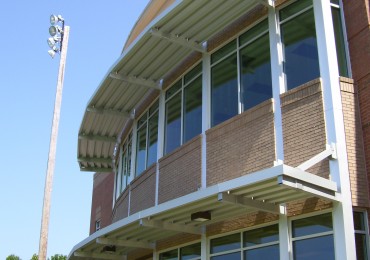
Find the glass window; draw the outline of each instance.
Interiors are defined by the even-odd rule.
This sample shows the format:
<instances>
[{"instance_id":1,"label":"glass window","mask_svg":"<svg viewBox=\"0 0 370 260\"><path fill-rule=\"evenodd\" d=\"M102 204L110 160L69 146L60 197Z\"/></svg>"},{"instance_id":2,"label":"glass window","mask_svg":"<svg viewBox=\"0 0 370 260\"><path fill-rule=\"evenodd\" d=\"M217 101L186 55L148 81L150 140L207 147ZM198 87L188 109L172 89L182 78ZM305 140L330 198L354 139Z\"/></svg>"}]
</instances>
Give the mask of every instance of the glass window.
<instances>
[{"instance_id":1,"label":"glass window","mask_svg":"<svg viewBox=\"0 0 370 260\"><path fill-rule=\"evenodd\" d=\"M169 89L166 92L166 98L165 113L166 117L165 122L165 135L164 154L168 154L181 145L202 132L202 90L201 63L200 63L177 82Z\"/></svg>"},{"instance_id":2,"label":"glass window","mask_svg":"<svg viewBox=\"0 0 370 260\"><path fill-rule=\"evenodd\" d=\"M224 255L213 256L209 259L214 260L240 260L241 258L241 253L239 252L235 252L235 253L224 254Z\"/></svg>"},{"instance_id":3,"label":"glass window","mask_svg":"<svg viewBox=\"0 0 370 260\"><path fill-rule=\"evenodd\" d=\"M241 248L241 238L240 233L236 233L238 234L234 234L217 238L211 240L210 247L211 251L210 249L211 254L217 253L225 251L228 251Z\"/></svg>"},{"instance_id":4,"label":"glass window","mask_svg":"<svg viewBox=\"0 0 370 260\"><path fill-rule=\"evenodd\" d=\"M278 225L271 225L273 226L268 226L244 232L243 235L243 246L246 247L254 246L263 244L268 243L275 242L279 240L279 232Z\"/></svg>"},{"instance_id":5,"label":"glass window","mask_svg":"<svg viewBox=\"0 0 370 260\"><path fill-rule=\"evenodd\" d=\"M366 221L365 214L364 212L355 212L357 211L353 212L354 225L355 233L355 238L356 250L357 260L364 260L368 259L368 237L367 226L365 222Z\"/></svg>"},{"instance_id":6,"label":"glass window","mask_svg":"<svg viewBox=\"0 0 370 260\"><path fill-rule=\"evenodd\" d=\"M339 75L345 77L349 77L348 67L346 54L345 41L343 29L342 24L342 20L340 11L338 3L336 3L335 2L336 6L332 6L331 11L332 9L332 16L334 29L336 48L338 63L338 65Z\"/></svg>"},{"instance_id":7,"label":"glass window","mask_svg":"<svg viewBox=\"0 0 370 260\"><path fill-rule=\"evenodd\" d=\"M199 134L202 130L202 79L200 76L196 79L185 88L184 93L184 142L186 142L194 137Z\"/></svg>"},{"instance_id":8,"label":"glass window","mask_svg":"<svg viewBox=\"0 0 370 260\"><path fill-rule=\"evenodd\" d=\"M200 259L201 255L201 243L197 243L197 244L187 246L180 248L180 260L181 260Z\"/></svg>"},{"instance_id":9,"label":"glass window","mask_svg":"<svg viewBox=\"0 0 370 260\"><path fill-rule=\"evenodd\" d=\"M334 260L335 258L334 248L333 229L331 213L325 214L311 217L292 221L293 251L293 255L295 260L307 260L311 259L320 260Z\"/></svg>"},{"instance_id":10,"label":"glass window","mask_svg":"<svg viewBox=\"0 0 370 260\"><path fill-rule=\"evenodd\" d=\"M271 63L270 56L270 47L268 29L268 21L264 20L251 28L240 36L237 40L233 41L214 53L211 57L211 126L215 126L256 105L272 97Z\"/></svg>"},{"instance_id":11,"label":"glass window","mask_svg":"<svg viewBox=\"0 0 370 260\"><path fill-rule=\"evenodd\" d=\"M279 250L279 246L278 244L276 245L268 246L244 251L244 258L245 260L254 259L261 259L278 260L280 259Z\"/></svg>"},{"instance_id":12,"label":"glass window","mask_svg":"<svg viewBox=\"0 0 370 260\"><path fill-rule=\"evenodd\" d=\"M238 82L237 78L238 74L237 67L237 54L235 53L224 60L220 62L212 68L211 73L211 125L214 126L238 114Z\"/></svg>"},{"instance_id":13,"label":"glass window","mask_svg":"<svg viewBox=\"0 0 370 260\"><path fill-rule=\"evenodd\" d=\"M181 93L178 93L178 94L170 99L166 104L166 113L165 136L165 154L166 154L172 151L176 148L180 146L181 142Z\"/></svg>"},{"instance_id":14,"label":"glass window","mask_svg":"<svg viewBox=\"0 0 370 260\"><path fill-rule=\"evenodd\" d=\"M122 175L121 182L121 192L125 189L129 182L129 178L131 171L131 163L132 143L132 134L130 133L122 148L122 156L121 160L122 162L121 167L122 165L121 171Z\"/></svg>"},{"instance_id":15,"label":"glass window","mask_svg":"<svg viewBox=\"0 0 370 260\"><path fill-rule=\"evenodd\" d=\"M266 100L272 98L271 64L270 59L269 37L267 34L257 39L245 47L240 51L241 71L241 85L242 99L243 111L253 107Z\"/></svg>"},{"instance_id":16,"label":"glass window","mask_svg":"<svg viewBox=\"0 0 370 260\"><path fill-rule=\"evenodd\" d=\"M285 62L284 63L284 70L286 77L286 81L287 89L289 90L305 83L320 76L317 45L315 24L313 10L311 7L306 12L295 14L302 9L304 5L311 4L313 1L297 1L297 2L285 8L280 11L280 17L282 22L281 29L282 40L284 47ZM289 15L295 15L295 17L289 17ZM287 17L286 21L283 20Z\"/></svg>"},{"instance_id":17,"label":"glass window","mask_svg":"<svg viewBox=\"0 0 370 260\"><path fill-rule=\"evenodd\" d=\"M201 243L197 243L195 244L194 244L164 252L159 254L159 259L162 260L200 260L201 258Z\"/></svg>"},{"instance_id":18,"label":"glass window","mask_svg":"<svg viewBox=\"0 0 370 260\"><path fill-rule=\"evenodd\" d=\"M141 173L151 165L156 162L157 158L157 151L158 129L158 101L149 108L149 110L138 120L137 129L137 134L136 157L136 176L140 175Z\"/></svg>"}]
</instances>

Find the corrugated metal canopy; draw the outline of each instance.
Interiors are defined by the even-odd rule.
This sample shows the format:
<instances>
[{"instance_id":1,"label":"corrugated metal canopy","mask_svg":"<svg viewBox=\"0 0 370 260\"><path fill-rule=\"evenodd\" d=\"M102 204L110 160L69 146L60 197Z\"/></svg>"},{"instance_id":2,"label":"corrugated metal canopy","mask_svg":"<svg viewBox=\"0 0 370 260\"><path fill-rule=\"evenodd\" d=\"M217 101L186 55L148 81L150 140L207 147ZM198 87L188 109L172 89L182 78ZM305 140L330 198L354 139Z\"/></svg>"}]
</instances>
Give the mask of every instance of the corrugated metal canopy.
<instances>
[{"instance_id":1,"label":"corrugated metal canopy","mask_svg":"<svg viewBox=\"0 0 370 260\"><path fill-rule=\"evenodd\" d=\"M286 213L280 211L280 205L297 200L311 198L320 198L327 201L339 201L336 183L332 181L286 165L279 165L274 167L255 172L190 194L158 205L142 211L116 222L98 231L74 247L69 255L69 259L74 259L78 257L90 257L96 259L124 259L129 252L136 249L151 249L155 248L157 241L177 234L186 233L201 235L207 227L224 220L255 212L265 212L277 215ZM211 216L210 220L203 222L191 220L191 213L208 211ZM107 253L104 248L108 245L115 246L114 252Z\"/></svg>"},{"instance_id":2,"label":"corrugated metal canopy","mask_svg":"<svg viewBox=\"0 0 370 260\"><path fill-rule=\"evenodd\" d=\"M114 65L110 68L102 82L88 103L79 132L78 143L78 162L82 171L108 172L113 171L112 161L116 146L119 142L121 132L127 122L132 119L135 109L141 105L150 94L161 89L161 82L180 62L193 53L206 51L205 43L219 32L257 5L267 3L261 0L195 1L182 0L176 1L160 15L153 20L126 50L122 54Z\"/></svg>"}]
</instances>

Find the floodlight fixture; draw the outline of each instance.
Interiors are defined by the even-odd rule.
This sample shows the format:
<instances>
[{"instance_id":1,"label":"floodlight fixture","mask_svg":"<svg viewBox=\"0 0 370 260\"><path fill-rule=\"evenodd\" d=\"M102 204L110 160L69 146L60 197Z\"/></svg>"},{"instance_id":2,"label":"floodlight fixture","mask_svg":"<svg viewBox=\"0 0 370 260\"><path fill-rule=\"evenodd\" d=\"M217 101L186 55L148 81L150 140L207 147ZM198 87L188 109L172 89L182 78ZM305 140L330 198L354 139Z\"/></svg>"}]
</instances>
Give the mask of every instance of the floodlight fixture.
<instances>
[{"instance_id":1,"label":"floodlight fixture","mask_svg":"<svg viewBox=\"0 0 370 260\"><path fill-rule=\"evenodd\" d=\"M50 58L54 58L54 57L56 53L54 50L48 50L48 54L52 57Z\"/></svg>"},{"instance_id":2,"label":"floodlight fixture","mask_svg":"<svg viewBox=\"0 0 370 260\"><path fill-rule=\"evenodd\" d=\"M53 25L49 27L49 34L52 36L54 36L58 34L58 33L61 34L63 33L63 29L59 26L57 25Z\"/></svg>"},{"instance_id":3,"label":"floodlight fixture","mask_svg":"<svg viewBox=\"0 0 370 260\"><path fill-rule=\"evenodd\" d=\"M50 24L53 25L54 25L59 22L64 22L64 20L61 15L51 15L50 18Z\"/></svg>"}]
</instances>

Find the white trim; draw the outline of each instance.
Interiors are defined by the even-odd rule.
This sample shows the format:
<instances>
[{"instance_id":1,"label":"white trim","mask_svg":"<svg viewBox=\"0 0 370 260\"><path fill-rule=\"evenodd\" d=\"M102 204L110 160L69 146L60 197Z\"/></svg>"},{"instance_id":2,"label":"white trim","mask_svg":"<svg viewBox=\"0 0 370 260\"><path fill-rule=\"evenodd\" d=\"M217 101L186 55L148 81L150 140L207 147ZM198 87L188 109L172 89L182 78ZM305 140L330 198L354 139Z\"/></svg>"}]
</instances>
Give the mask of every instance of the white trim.
<instances>
[{"instance_id":1,"label":"white trim","mask_svg":"<svg viewBox=\"0 0 370 260\"><path fill-rule=\"evenodd\" d=\"M159 161L161 157L162 159L164 152L164 134L165 114L165 91L161 90L159 97L158 118L158 128L157 153L156 174L155 195L155 205L158 205L159 197Z\"/></svg>"},{"instance_id":2,"label":"white trim","mask_svg":"<svg viewBox=\"0 0 370 260\"><path fill-rule=\"evenodd\" d=\"M338 159L329 161L331 179L337 183L339 191L342 195L342 199L341 203L334 203L333 218L335 253L337 260L356 259L355 241L353 220L352 207L352 201L349 176L343 117L338 68L335 44L335 38L331 12L331 6L330 1L313 0L316 29L320 72L322 80L325 119L326 123L327 142L337 144L337 155Z\"/></svg>"},{"instance_id":3,"label":"white trim","mask_svg":"<svg viewBox=\"0 0 370 260\"><path fill-rule=\"evenodd\" d=\"M210 54L203 54L202 61L202 129L201 162L201 188L203 189L207 187L207 147L206 136L205 132L210 128L211 108L211 75Z\"/></svg>"},{"instance_id":4,"label":"white trim","mask_svg":"<svg viewBox=\"0 0 370 260\"><path fill-rule=\"evenodd\" d=\"M289 252L291 251L290 238L288 220L286 209L286 205L280 205L279 226L279 247L280 259L289 259Z\"/></svg>"},{"instance_id":5,"label":"white trim","mask_svg":"<svg viewBox=\"0 0 370 260\"><path fill-rule=\"evenodd\" d=\"M274 104L274 121L275 143L275 151L276 161L279 162L279 161L283 162L284 158L283 136L282 123L282 116L280 102L280 94L285 91L285 75L283 69L283 49L280 34L280 30L278 18L276 9L272 7L269 7L268 19L269 27L269 32L270 50L271 70L272 88Z\"/></svg>"}]
</instances>

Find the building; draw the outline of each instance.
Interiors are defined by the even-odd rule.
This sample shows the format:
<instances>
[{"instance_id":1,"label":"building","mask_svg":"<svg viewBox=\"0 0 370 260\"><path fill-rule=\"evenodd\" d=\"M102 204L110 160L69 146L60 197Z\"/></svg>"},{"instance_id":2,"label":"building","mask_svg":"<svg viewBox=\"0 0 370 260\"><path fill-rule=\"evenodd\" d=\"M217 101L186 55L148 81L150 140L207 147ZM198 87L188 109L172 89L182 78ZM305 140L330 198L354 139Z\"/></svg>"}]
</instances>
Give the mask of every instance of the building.
<instances>
[{"instance_id":1,"label":"building","mask_svg":"<svg viewBox=\"0 0 370 260\"><path fill-rule=\"evenodd\" d=\"M369 1L315 0L233 0L223 1L151 0L135 25L118 60L112 66L87 105L78 138L78 159L81 170L95 172L90 236L72 248L69 259L238 259L369 259L369 234L368 221L369 199L368 170L370 166L370 58Z\"/></svg>"}]
</instances>

